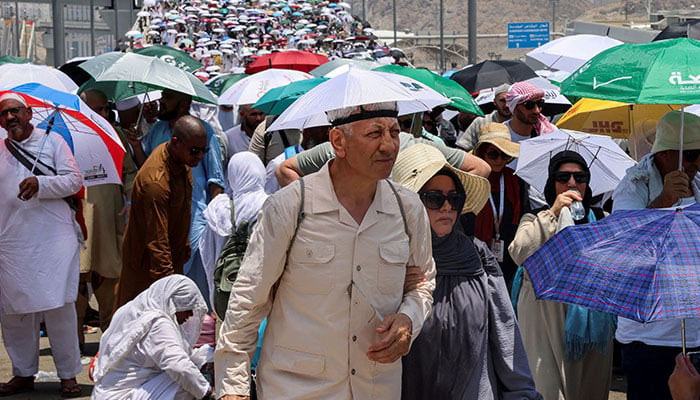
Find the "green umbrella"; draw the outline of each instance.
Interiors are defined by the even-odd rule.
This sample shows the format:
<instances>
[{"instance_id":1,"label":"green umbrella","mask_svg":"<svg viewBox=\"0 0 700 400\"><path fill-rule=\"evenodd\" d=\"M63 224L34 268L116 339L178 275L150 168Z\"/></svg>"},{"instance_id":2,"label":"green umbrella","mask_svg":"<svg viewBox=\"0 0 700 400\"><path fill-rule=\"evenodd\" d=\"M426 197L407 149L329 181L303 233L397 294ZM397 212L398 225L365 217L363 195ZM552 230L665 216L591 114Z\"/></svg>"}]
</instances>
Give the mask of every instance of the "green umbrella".
<instances>
[{"instance_id":1,"label":"green umbrella","mask_svg":"<svg viewBox=\"0 0 700 400\"><path fill-rule=\"evenodd\" d=\"M301 96L329 78L318 78L308 79L292 82L284 86L271 89L264 94L252 107L261 111L269 115L279 115Z\"/></svg>"},{"instance_id":2,"label":"green umbrella","mask_svg":"<svg viewBox=\"0 0 700 400\"><path fill-rule=\"evenodd\" d=\"M386 65L374 69L374 71L385 72L406 76L424 84L438 92L453 101L445 106L462 111L472 113L484 117L484 113L472 97L470 93L455 81L445 78L426 69L405 67L397 65Z\"/></svg>"},{"instance_id":3,"label":"green umbrella","mask_svg":"<svg viewBox=\"0 0 700 400\"><path fill-rule=\"evenodd\" d=\"M1 56L0 59L0 65L7 64L7 63L20 64L30 63L32 62L28 59L14 56L7 55L5 56Z\"/></svg>"},{"instance_id":4,"label":"green umbrella","mask_svg":"<svg viewBox=\"0 0 700 400\"><path fill-rule=\"evenodd\" d=\"M325 63L314 69L309 73L312 75L318 77L324 76L335 69L344 65L352 65L357 68L368 70L381 66L381 64L373 61L339 58Z\"/></svg>"},{"instance_id":5,"label":"green umbrella","mask_svg":"<svg viewBox=\"0 0 700 400\"><path fill-rule=\"evenodd\" d=\"M212 93L218 96L237 82L242 79L248 76L248 74L242 73L236 74L232 73L220 75L213 79L208 81L206 85Z\"/></svg>"},{"instance_id":6,"label":"green umbrella","mask_svg":"<svg viewBox=\"0 0 700 400\"><path fill-rule=\"evenodd\" d=\"M91 75L97 83L102 82L104 86L104 91L107 96L115 101L156 89L168 89L190 95L195 100L208 103L216 104L216 100L203 83L194 76L155 57L150 57L132 53L111 52L100 55L84 62L79 66Z\"/></svg>"},{"instance_id":7,"label":"green umbrella","mask_svg":"<svg viewBox=\"0 0 700 400\"><path fill-rule=\"evenodd\" d=\"M139 49L135 49L134 52L141 55L148 56L157 57L169 64L170 64L187 72L193 72L198 69L202 68L202 64L184 52L173 47L162 45L153 45Z\"/></svg>"},{"instance_id":8,"label":"green umbrella","mask_svg":"<svg viewBox=\"0 0 700 400\"><path fill-rule=\"evenodd\" d=\"M96 89L105 94L108 99L113 102L117 102L136 95L146 93L155 89L151 86L137 82L119 81L102 81L98 82L93 78L91 78L78 88L78 95L89 89Z\"/></svg>"},{"instance_id":9,"label":"green umbrella","mask_svg":"<svg viewBox=\"0 0 700 400\"><path fill-rule=\"evenodd\" d=\"M700 70L697 65L700 58L700 42L686 38L680 38L640 44L624 44L605 50L591 59L561 83L561 93L570 96L584 97L638 104L693 104L700 103Z\"/></svg>"}]
</instances>

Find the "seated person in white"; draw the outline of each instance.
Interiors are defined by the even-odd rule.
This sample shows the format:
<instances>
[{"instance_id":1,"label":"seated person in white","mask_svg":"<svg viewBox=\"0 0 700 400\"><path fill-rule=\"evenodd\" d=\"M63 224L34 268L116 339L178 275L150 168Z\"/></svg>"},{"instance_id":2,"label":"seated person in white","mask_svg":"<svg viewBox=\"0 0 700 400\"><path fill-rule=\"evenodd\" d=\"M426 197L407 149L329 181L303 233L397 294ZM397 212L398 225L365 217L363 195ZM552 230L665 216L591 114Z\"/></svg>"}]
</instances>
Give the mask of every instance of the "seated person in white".
<instances>
[{"instance_id":1,"label":"seated person in white","mask_svg":"<svg viewBox=\"0 0 700 400\"><path fill-rule=\"evenodd\" d=\"M208 348L192 350L199 335L203 318L207 311L206 303L194 282L183 275L172 275L156 281L145 291L116 311L110 325L101 338L99 352L92 375L96 383L92 395L92 399L126 400L149 399L153 400L194 399L207 399L211 397L211 386L199 370L205 359L204 354L208 352Z\"/></svg>"}]
</instances>

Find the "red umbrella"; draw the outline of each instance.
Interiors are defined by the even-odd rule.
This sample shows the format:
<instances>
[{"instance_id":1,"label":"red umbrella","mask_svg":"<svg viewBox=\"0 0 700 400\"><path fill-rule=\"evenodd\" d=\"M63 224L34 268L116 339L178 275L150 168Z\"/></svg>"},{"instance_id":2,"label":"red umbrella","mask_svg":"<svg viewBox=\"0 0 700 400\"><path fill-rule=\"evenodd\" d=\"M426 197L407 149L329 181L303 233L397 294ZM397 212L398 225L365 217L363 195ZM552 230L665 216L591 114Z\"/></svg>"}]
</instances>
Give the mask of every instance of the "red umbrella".
<instances>
[{"instance_id":1,"label":"red umbrella","mask_svg":"<svg viewBox=\"0 0 700 400\"><path fill-rule=\"evenodd\" d=\"M315 68L329 61L327 57L322 55L301 51L291 50L293 51L285 51L277 52L265 55L259 58L248 66L245 71L247 74L251 74L272 68L297 70L308 73Z\"/></svg>"}]
</instances>

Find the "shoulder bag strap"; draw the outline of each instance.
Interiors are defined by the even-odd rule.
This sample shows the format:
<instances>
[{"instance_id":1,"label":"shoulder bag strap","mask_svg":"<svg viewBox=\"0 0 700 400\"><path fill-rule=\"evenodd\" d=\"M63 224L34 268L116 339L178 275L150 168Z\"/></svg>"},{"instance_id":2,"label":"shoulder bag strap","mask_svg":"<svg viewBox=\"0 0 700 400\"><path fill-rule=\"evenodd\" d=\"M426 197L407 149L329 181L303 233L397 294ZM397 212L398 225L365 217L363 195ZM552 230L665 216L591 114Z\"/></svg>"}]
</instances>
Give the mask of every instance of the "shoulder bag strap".
<instances>
[{"instance_id":1,"label":"shoulder bag strap","mask_svg":"<svg viewBox=\"0 0 700 400\"><path fill-rule=\"evenodd\" d=\"M411 237L411 236L409 232L406 218L405 213L405 212L402 201L396 189L390 180L386 179L385 180L389 185L393 193L396 198L400 211L402 218L405 232L409 238L410 241Z\"/></svg>"},{"instance_id":2,"label":"shoulder bag strap","mask_svg":"<svg viewBox=\"0 0 700 400\"><path fill-rule=\"evenodd\" d=\"M31 171L32 169L32 164L25 156L21 154L17 147L11 141L9 138L5 138L5 143L8 150L24 167ZM38 169L35 169L35 175L44 175L42 171Z\"/></svg>"}]
</instances>

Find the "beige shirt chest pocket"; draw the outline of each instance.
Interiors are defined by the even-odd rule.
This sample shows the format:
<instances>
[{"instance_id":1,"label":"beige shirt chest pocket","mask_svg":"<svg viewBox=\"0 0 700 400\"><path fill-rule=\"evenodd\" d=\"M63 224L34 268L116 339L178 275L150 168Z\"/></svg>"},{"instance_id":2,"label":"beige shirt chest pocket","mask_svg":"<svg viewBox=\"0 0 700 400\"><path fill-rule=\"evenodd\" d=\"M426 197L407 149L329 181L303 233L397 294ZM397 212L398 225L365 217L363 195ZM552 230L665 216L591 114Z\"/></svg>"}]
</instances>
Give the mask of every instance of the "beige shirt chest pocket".
<instances>
[{"instance_id":1,"label":"beige shirt chest pocket","mask_svg":"<svg viewBox=\"0 0 700 400\"><path fill-rule=\"evenodd\" d=\"M297 240L290 251L289 263L282 278L282 283L286 283L293 290L306 294L328 294L331 290L333 286L333 263L336 253L335 244L328 242L310 242Z\"/></svg>"},{"instance_id":2,"label":"beige shirt chest pocket","mask_svg":"<svg viewBox=\"0 0 700 400\"><path fill-rule=\"evenodd\" d=\"M396 241L379 244L379 249L380 263L377 270L377 283L378 289L381 293L393 295L402 293L405 276L406 267L409 259L409 244L407 238L406 240Z\"/></svg>"}]
</instances>

